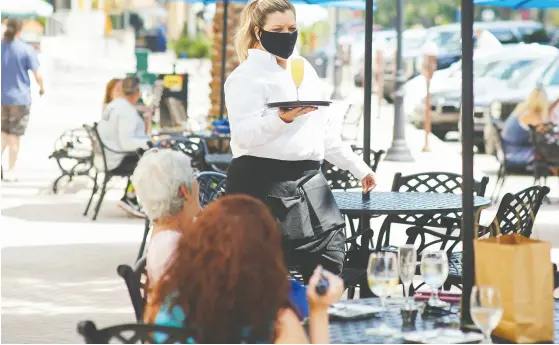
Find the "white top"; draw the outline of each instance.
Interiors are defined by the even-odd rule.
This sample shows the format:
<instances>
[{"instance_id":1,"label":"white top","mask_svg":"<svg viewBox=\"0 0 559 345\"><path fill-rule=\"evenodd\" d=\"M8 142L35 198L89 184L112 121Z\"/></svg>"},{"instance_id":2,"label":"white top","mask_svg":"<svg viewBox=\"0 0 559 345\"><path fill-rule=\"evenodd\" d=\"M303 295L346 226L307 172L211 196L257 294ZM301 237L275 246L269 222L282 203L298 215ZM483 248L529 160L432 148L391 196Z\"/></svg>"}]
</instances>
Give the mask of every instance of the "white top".
<instances>
[{"instance_id":1,"label":"white top","mask_svg":"<svg viewBox=\"0 0 559 345\"><path fill-rule=\"evenodd\" d=\"M146 255L146 269L150 284L157 282L165 272L178 245L181 235L178 231L170 230L163 230L154 234L149 243Z\"/></svg>"},{"instance_id":2,"label":"white top","mask_svg":"<svg viewBox=\"0 0 559 345\"><path fill-rule=\"evenodd\" d=\"M139 148L148 149L147 145L148 137L145 133L144 121L138 113L136 109L130 102L123 98L117 98L108 104L103 113L101 121L98 124L98 131L101 139L104 145L112 150L123 152L129 152L134 153ZM105 149L108 170L115 169L120 163L126 154L118 154ZM103 163L97 160L102 157L96 157L95 166L99 169L103 169Z\"/></svg>"},{"instance_id":3,"label":"white top","mask_svg":"<svg viewBox=\"0 0 559 345\"><path fill-rule=\"evenodd\" d=\"M290 70L281 68L270 53L256 49L250 49L248 58L230 74L225 84L225 98L231 130L231 147L234 158L246 155L288 161L310 160L319 161L325 159L342 169L348 170L360 180L372 171L357 154L353 152L348 144L342 142L340 134L330 123L327 112L321 109L299 117L290 123L286 123L280 118L278 109L267 109L266 104L272 102L293 101L297 99L297 89L291 78ZM305 59L305 69L303 81L299 91L299 99L311 101L326 100L325 91L322 83L313 67Z\"/></svg>"}]
</instances>

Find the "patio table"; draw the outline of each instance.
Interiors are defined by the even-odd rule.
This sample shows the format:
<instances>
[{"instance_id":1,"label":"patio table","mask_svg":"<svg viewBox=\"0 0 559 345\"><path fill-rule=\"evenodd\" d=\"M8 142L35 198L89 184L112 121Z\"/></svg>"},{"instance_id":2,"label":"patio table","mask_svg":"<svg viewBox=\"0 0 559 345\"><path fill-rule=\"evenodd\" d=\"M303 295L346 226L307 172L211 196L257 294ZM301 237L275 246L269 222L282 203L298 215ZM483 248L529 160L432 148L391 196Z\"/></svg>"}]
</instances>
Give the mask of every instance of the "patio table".
<instances>
[{"instance_id":1,"label":"patio table","mask_svg":"<svg viewBox=\"0 0 559 345\"><path fill-rule=\"evenodd\" d=\"M429 225L433 218L444 216L453 216L462 211L462 195L443 193L397 192L371 192L368 200L363 200L363 194L359 191L333 191L334 196L341 213L347 216L360 219L385 215L390 216L402 215L412 217L418 220L418 225ZM369 253L369 245L360 245L359 253L351 263L346 271L346 280L355 283L362 280L366 267L366 259ZM363 224L361 220L357 229L350 235L354 238L361 234L361 244L367 244L371 242L373 235L373 231L362 231ZM451 275L461 275L461 254L451 258L450 271ZM491 203L491 199L474 196L474 209L488 207ZM394 247L382 246L380 239L376 249L398 250ZM370 297L371 293L367 288L361 290L361 296Z\"/></svg>"},{"instance_id":2,"label":"patio table","mask_svg":"<svg viewBox=\"0 0 559 345\"><path fill-rule=\"evenodd\" d=\"M376 317L360 320L344 321L335 321L331 320L329 330L331 343L363 344L386 343L404 343L403 337L386 337L375 335L367 335L366 329L378 327L384 322L388 326L402 332L406 332L428 330L440 328L459 328L460 322L459 303L451 305L449 314L444 316L431 316L423 317L419 312L413 328L403 328L402 319L400 313L401 305L397 304L391 304L388 298L387 303L388 310L380 314ZM380 302L379 298L364 298L366 299L350 300L339 302L340 305L349 304L362 304L378 306ZM556 299L555 304L555 342L559 342L559 303ZM494 339L495 342L500 342L499 339Z\"/></svg>"},{"instance_id":3,"label":"patio table","mask_svg":"<svg viewBox=\"0 0 559 345\"><path fill-rule=\"evenodd\" d=\"M421 214L425 215L446 214L461 212L462 208L462 196L457 194L443 193L398 192L371 192L368 200L363 200L363 195L361 191L350 192L333 191L333 193L339 208L343 214L357 216L403 215L414 215ZM489 206L492 200L482 197L474 196L474 208L478 209Z\"/></svg>"}]
</instances>

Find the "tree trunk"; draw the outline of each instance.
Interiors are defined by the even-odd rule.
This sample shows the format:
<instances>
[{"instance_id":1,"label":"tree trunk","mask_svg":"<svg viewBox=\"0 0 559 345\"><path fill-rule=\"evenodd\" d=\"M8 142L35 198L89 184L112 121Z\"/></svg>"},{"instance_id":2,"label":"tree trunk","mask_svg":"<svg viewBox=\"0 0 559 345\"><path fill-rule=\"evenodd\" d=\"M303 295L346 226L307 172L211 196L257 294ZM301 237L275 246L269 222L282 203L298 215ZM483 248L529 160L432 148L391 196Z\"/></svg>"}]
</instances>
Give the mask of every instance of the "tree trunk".
<instances>
[{"instance_id":1,"label":"tree trunk","mask_svg":"<svg viewBox=\"0 0 559 345\"><path fill-rule=\"evenodd\" d=\"M211 91L210 97L211 107L208 116L209 123L214 120L219 118L220 109L221 77L222 60L223 16L223 2L217 2L216 13L214 17L213 32L213 42L211 58L212 62L211 77L210 87ZM240 15L244 5L239 3L232 2L228 4L227 50L226 77L240 64L234 47L233 38L239 25ZM226 116L226 109L223 110Z\"/></svg>"}]
</instances>

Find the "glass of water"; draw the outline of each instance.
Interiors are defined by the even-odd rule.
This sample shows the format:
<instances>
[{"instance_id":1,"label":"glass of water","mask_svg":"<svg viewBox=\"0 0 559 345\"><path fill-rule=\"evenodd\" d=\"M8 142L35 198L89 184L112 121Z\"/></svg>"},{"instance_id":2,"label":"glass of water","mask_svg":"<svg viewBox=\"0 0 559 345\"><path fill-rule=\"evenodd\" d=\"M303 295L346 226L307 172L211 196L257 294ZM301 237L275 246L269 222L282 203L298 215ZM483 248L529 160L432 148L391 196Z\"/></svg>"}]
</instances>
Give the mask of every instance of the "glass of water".
<instances>
[{"instance_id":1,"label":"glass of water","mask_svg":"<svg viewBox=\"0 0 559 345\"><path fill-rule=\"evenodd\" d=\"M438 290L442 287L448 276L449 268L447 255L445 251L427 251L422 254L421 267L421 273L425 283L432 289L431 297L428 302L429 307L430 306L442 308L448 306L448 303L444 302L439 299Z\"/></svg>"},{"instance_id":2,"label":"glass of water","mask_svg":"<svg viewBox=\"0 0 559 345\"><path fill-rule=\"evenodd\" d=\"M399 248L398 255L399 273L401 281L404 287L405 307L408 311L411 307L409 299L409 289L415 275L416 267L416 250L414 245L404 245Z\"/></svg>"},{"instance_id":3,"label":"glass of water","mask_svg":"<svg viewBox=\"0 0 559 345\"><path fill-rule=\"evenodd\" d=\"M499 290L495 287L485 286L474 286L471 293L470 306L470 311L472 319L476 325L484 335L488 344L492 344L491 335L492 331L497 327L503 315L502 302Z\"/></svg>"},{"instance_id":4,"label":"glass of water","mask_svg":"<svg viewBox=\"0 0 559 345\"><path fill-rule=\"evenodd\" d=\"M382 308L386 312L387 310L385 301L386 297L390 296L399 283L398 274L398 262L396 253L392 252L377 252L370 254L367 272L368 283L369 287L374 294L380 298ZM373 330L368 330L368 333L383 336L389 336L397 332L382 322L382 324L377 328Z\"/></svg>"}]
</instances>

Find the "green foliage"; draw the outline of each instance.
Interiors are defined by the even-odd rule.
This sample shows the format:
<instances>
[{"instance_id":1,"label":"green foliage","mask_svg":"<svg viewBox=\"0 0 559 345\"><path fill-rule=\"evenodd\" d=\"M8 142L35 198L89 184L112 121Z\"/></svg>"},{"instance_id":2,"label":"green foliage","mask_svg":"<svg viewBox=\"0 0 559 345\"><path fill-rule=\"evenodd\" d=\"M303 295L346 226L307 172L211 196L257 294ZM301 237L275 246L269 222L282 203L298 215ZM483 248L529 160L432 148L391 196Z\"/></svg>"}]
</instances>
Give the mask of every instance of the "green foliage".
<instances>
[{"instance_id":1,"label":"green foliage","mask_svg":"<svg viewBox=\"0 0 559 345\"><path fill-rule=\"evenodd\" d=\"M182 35L177 41L173 42L172 47L175 51L178 57L185 56L185 55L189 58L209 58L210 56L211 42L209 38L204 36L198 36L194 39L190 39L189 35Z\"/></svg>"},{"instance_id":2,"label":"green foliage","mask_svg":"<svg viewBox=\"0 0 559 345\"><path fill-rule=\"evenodd\" d=\"M450 23L455 22L456 16L456 12L460 4L460 0L409 0L405 0L404 5L404 26L409 27L418 24L422 25L426 27ZM377 0L376 3L377 10L374 14L374 23L388 27L395 27L397 3L395 0Z\"/></svg>"}]
</instances>

